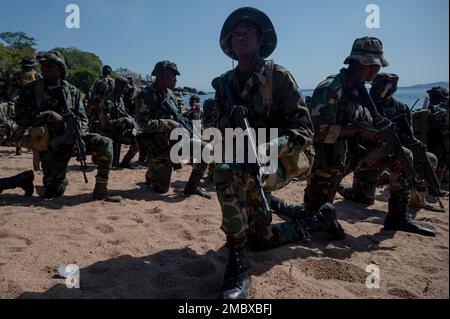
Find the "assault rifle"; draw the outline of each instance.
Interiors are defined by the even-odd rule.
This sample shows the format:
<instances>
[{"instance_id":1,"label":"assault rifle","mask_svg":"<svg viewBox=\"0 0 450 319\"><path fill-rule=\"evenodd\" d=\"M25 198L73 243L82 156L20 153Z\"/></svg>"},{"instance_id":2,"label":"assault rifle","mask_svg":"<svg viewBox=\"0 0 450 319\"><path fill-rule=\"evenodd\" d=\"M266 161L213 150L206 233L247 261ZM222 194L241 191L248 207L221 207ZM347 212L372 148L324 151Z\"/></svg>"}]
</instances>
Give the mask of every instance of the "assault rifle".
<instances>
[{"instance_id":1,"label":"assault rifle","mask_svg":"<svg viewBox=\"0 0 450 319\"><path fill-rule=\"evenodd\" d=\"M395 159L399 160L403 171L411 186L413 191L420 198L417 190L419 185L413 165L409 158L405 152L396 132L396 127L394 123L379 113L376 106L366 88L364 84L361 84L356 90L360 99L361 104L368 109L373 119L375 129L377 130L387 152Z\"/></svg>"}]
</instances>

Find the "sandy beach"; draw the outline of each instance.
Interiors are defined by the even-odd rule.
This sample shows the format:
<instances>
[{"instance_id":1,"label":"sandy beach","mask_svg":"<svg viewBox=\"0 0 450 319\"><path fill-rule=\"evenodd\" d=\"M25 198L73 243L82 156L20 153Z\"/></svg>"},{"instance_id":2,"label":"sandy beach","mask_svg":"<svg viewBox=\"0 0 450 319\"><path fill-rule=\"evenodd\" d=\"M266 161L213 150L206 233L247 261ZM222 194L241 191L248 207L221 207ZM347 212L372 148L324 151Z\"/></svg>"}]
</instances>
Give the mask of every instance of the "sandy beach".
<instances>
[{"instance_id":1,"label":"sandy beach","mask_svg":"<svg viewBox=\"0 0 450 319\"><path fill-rule=\"evenodd\" d=\"M53 200L43 200L42 172L35 172L35 195L25 199L22 189L8 190L0 194L0 298L215 298L219 292L227 257L224 235L220 229L221 215L216 195L210 201L196 196L186 198L182 192L191 170L189 165L173 173L170 192L164 195L155 194L144 182L145 169L113 170L110 176L111 194L124 196L122 204L90 201L96 173L93 166L89 166L89 184L85 184L76 161L72 159L68 176L70 183L64 197ZM437 231L437 237L433 238L382 230L387 204L388 190L379 187L376 204L368 207L345 201L338 195L335 202L340 220L347 234L346 240L330 242L321 236L314 237L314 241L285 246L271 251L251 254L252 282L251 298L449 298L449 228L448 199L444 199L447 213L439 213L422 210L417 214L416 221ZM26 152L21 156L15 156L14 148L0 147L0 177L8 177L32 168L32 153ZM81 289L67 289L62 278L57 276L59 266L76 264L80 267ZM290 201L302 202L306 182L295 182L275 195ZM368 273L365 268L372 263L380 268L380 289L368 289L365 284ZM202 186L213 192L213 186L206 182Z\"/></svg>"}]
</instances>

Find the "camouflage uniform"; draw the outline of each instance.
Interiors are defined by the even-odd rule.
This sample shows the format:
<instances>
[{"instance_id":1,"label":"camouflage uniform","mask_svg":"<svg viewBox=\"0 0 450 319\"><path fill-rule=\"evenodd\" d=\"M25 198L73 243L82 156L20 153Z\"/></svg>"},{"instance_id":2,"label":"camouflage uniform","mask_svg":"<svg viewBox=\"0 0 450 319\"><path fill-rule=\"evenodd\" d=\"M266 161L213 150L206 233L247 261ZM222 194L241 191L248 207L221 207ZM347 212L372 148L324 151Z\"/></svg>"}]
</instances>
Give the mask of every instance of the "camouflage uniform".
<instances>
[{"instance_id":1,"label":"camouflage uniform","mask_svg":"<svg viewBox=\"0 0 450 319\"><path fill-rule=\"evenodd\" d=\"M449 121L448 98L448 90L441 87L433 87L431 90L427 91L430 102L427 108L413 112L413 123L414 133L417 138L428 146L428 149L436 155L438 160L437 176L444 182L448 182L449 144Z\"/></svg>"},{"instance_id":2,"label":"camouflage uniform","mask_svg":"<svg viewBox=\"0 0 450 319\"><path fill-rule=\"evenodd\" d=\"M213 111L215 111L215 99L213 98L208 98L208 99L204 101L202 112L202 124L204 129L210 128L211 127L215 127L217 122L217 114Z\"/></svg>"},{"instance_id":3,"label":"camouflage uniform","mask_svg":"<svg viewBox=\"0 0 450 319\"><path fill-rule=\"evenodd\" d=\"M215 99L213 98L207 98L209 99L205 100L203 105L202 112L202 125L205 130L209 128L212 128L216 126L217 122L217 117L218 115L216 111L215 113ZM208 165L208 171L207 175L209 180L213 182L214 176L215 162Z\"/></svg>"},{"instance_id":4,"label":"camouflage uniform","mask_svg":"<svg viewBox=\"0 0 450 319\"><path fill-rule=\"evenodd\" d=\"M104 104L108 101L114 101L114 79L108 76L102 78L96 82L92 89L90 103L88 112L89 118L89 130L94 133L102 134L102 120L100 115L100 111L105 107Z\"/></svg>"},{"instance_id":5,"label":"camouflage uniform","mask_svg":"<svg viewBox=\"0 0 450 319\"><path fill-rule=\"evenodd\" d=\"M275 64L273 71L274 100L269 110L262 104L263 98L257 87L259 83L255 81L255 84L245 97L239 96L242 91L238 83L237 76L234 70L228 72L220 78L216 95L216 106L219 118L228 115L225 89L231 82L237 103L244 105L249 111L250 125L254 128L279 128L278 149L286 153L307 151L312 142L313 131L309 115L296 83L289 71L281 66ZM290 223L271 225L264 225L269 229L265 231L255 228L255 214L261 214L262 207L260 202L255 201L257 194L254 189L255 182L253 177L243 171L243 167L239 164L222 163L217 166L215 173L215 182L218 196L222 209L223 217L221 229L230 237L237 238L248 235L250 247L254 250L267 250L288 243L299 241L302 237L302 233L296 223ZM264 188L270 200L270 192L284 188L291 180L292 176L288 177L285 173L285 168L279 165L277 172L270 178L272 182ZM255 73L263 73L266 69L268 62L260 61L255 69Z\"/></svg>"},{"instance_id":6,"label":"camouflage uniform","mask_svg":"<svg viewBox=\"0 0 450 319\"><path fill-rule=\"evenodd\" d=\"M88 131L88 119L81 100L80 92L66 81L62 81L62 87L65 93L70 110L78 117L80 131L88 153L95 156L98 170L94 192L94 199L107 199L107 186L112 160L112 143L110 139L96 134L90 134ZM17 123L22 126L29 127L37 127L49 125L47 111L53 111L59 114L63 113L60 106L61 101L57 98L53 88L48 87L43 79L28 84L21 92L16 103ZM44 176L43 181L47 197L58 197L64 194L68 181L66 176L68 164L70 159L73 155L73 145L63 144L54 148L50 147L45 151L41 151L39 154ZM41 53L37 56L39 61L50 61L56 63L62 68L66 69L64 61L61 55L55 51ZM56 130L49 126L49 140L65 133L63 129Z\"/></svg>"},{"instance_id":7,"label":"camouflage uniform","mask_svg":"<svg viewBox=\"0 0 450 319\"><path fill-rule=\"evenodd\" d=\"M92 115L91 120L92 125L91 130L95 130L95 132L110 138L113 140L113 146L114 150L113 159L113 167L118 167L120 158L120 144L128 144L130 147L121 166L127 166L138 151L137 145L131 129L126 125L128 125L124 120L128 118L133 118L126 112L123 97L124 96L116 97L116 87L123 85L126 91L129 87L128 80L124 78L119 77L114 80L115 83L112 88L108 85L106 92L97 105ZM94 94L98 97L101 96L99 92L100 92L106 88L108 81L105 81L97 86L102 88L100 91L97 87Z\"/></svg>"},{"instance_id":8,"label":"camouflage uniform","mask_svg":"<svg viewBox=\"0 0 450 319\"><path fill-rule=\"evenodd\" d=\"M389 74L381 73L373 80L371 93L372 97L378 108L389 119L395 121L401 116L406 116L408 124L412 125L412 118L408 106L392 97L385 99L379 100L374 92L380 90L389 91L390 96L394 94L397 88L398 76L394 74ZM375 197L375 193L378 179L381 175L382 171L376 169L372 170L359 170L354 172L353 182L353 186L351 190L340 188L339 192L346 198L366 204L373 204ZM353 145L349 147L350 154L348 158L358 157L358 153L354 144L358 144L366 149L373 149L376 145L356 139L351 139ZM406 146L413 142L406 132L400 129L396 130L402 144ZM433 154L427 151L427 156L435 171L437 167L437 157ZM424 168L419 166L418 161L414 161L414 167L419 179L424 177L423 172ZM426 186L423 182L419 191L422 192L426 191ZM351 168L347 168L347 171L351 171ZM415 153L412 158L416 158ZM356 151L354 155L352 151Z\"/></svg>"},{"instance_id":9,"label":"camouflage uniform","mask_svg":"<svg viewBox=\"0 0 450 319\"><path fill-rule=\"evenodd\" d=\"M307 182L304 199L305 208L309 211L315 211L325 203L333 203L340 182L344 176L356 170L389 170L390 196L388 208L388 214L385 220L385 230L398 230L422 234L428 236L435 236L434 232L414 224L407 210L411 189L409 182L402 170L387 153L380 157L372 164L368 164L369 158L380 152L384 153L382 146L373 140L373 147L355 151L348 151L355 143L348 142L352 138L358 138L359 133L346 136L341 135L341 131L361 122L371 123L372 119L368 110L361 105L358 97L355 93L357 87L364 83L352 83L349 77L348 69L342 69L339 74L328 77L325 81L321 82L315 90L311 101L312 117L315 129L314 146L316 154L313 168ZM379 39L368 37L355 40L351 54L344 62L354 68L358 65L387 66L388 64L383 55L382 44ZM406 155L412 160L412 152L404 148Z\"/></svg>"},{"instance_id":10,"label":"camouflage uniform","mask_svg":"<svg viewBox=\"0 0 450 319\"><path fill-rule=\"evenodd\" d=\"M200 108L198 111L193 109L195 108L191 105L190 106L190 108L183 114L185 118L192 122L192 121L196 120L198 121L202 119L202 114L203 112ZM199 97L196 95L192 95L190 98L190 104L195 100L196 103L199 103L200 101Z\"/></svg>"},{"instance_id":11,"label":"camouflage uniform","mask_svg":"<svg viewBox=\"0 0 450 319\"><path fill-rule=\"evenodd\" d=\"M136 86L132 77L127 77L129 87L128 88L124 95L124 100L125 110L126 110L128 114L133 115L135 114L134 106L134 102L136 97L138 93L138 90Z\"/></svg>"},{"instance_id":12,"label":"camouflage uniform","mask_svg":"<svg viewBox=\"0 0 450 319\"><path fill-rule=\"evenodd\" d=\"M260 34L262 41L258 56L256 51L254 68L245 84L241 84L239 67L222 75L217 82L215 102L219 128L232 127L232 109L227 92L231 91L235 105L240 105L245 108L250 126L256 130L263 129L278 128L278 137L270 142L269 137L266 142L278 148L279 164L275 173L267 176L263 190L274 211L298 209L293 220L279 224L272 224L271 219L265 212L256 187L255 174L250 171L248 164L228 163L218 163L215 171L214 180L222 213L222 223L221 228L226 234L229 256L221 294L222 298L231 299L246 298L250 287L249 264L246 253L247 247L255 251L262 251L304 239L306 233L326 231L332 234L335 239L342 239L344 234L336 220L336 212L332 206L326 204L317 215L308 216L300 205L289 205L283 202L271 200L271 192L285 187L296 175L307 174L312 160L311 152L313 130L308 110L305 105L297 84L290 72L282 66L264 60L275 50L277 38L274 28L269 18L262 12L253 8L240 8L232 13L225 22L221 32L220 41L223 52L233 59L239 60L232 49L231 38L236 25L240 23L239 30L254 30L251 35Z\"/></svg>"},{"instance_id":13,"label":"camouflage uniform","mask_svg":"<svg viewBox=\"0 0 450 319\"><path fill-rule=\"evenodd\" d=\"M138 94L135 107L136 113L136 119L140 127L141 134L138 135L137 139L141 150L145 151L148 168L146 175L146 180L147 184L151 185L156 192L165 193L169 190L172 171L174 166L170 158L170 151L174 142L170 140L170 127L167 120L177 120L163 108L163 103L168 107L172 108L175 113L179 113L178 100L174 93L169 88L164 92L157 90L153 83ZM193 185L198 185L198 182L206 170L207 165L203 163L196 163L193 168L193 172L186 186L185 191ZM156 64L155 69L151 74L155 76L160 69L170 69L179 74L175 64L168 61L163 61Z\"/></svg>"}]
</instances>

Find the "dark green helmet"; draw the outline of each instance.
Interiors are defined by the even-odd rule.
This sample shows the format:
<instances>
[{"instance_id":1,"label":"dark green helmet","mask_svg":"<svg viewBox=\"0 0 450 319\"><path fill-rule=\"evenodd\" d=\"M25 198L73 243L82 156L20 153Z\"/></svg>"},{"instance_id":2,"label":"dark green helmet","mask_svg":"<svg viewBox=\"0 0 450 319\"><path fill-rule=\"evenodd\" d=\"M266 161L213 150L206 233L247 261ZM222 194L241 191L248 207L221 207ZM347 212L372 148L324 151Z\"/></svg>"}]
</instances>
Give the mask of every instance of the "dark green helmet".
<instances>
[{"instance_id":1,"label":"dark green helmet","mask_svg":"<svg viewBox=\"0 0 450 319\"><path fill-rule=\"evenodd\" d=\"M270 56L275 49L277 44L277 36L273 24L267 15L261 11L257 9L249 7L244 7L239 9L238 9L231 13L226 20L222 28L220 38L220 45L224 53L231 58L236 60L236 56L233 54L231 44L231 34L236 23L242 20L249 20L255 23L260 29L262 36L262 44L260 54L262 58L266 58Z\"/></svg>"},{"instance_id":2,"label":"dark green helmet","mask_svg":"<svg viewBox=\"0 0 450 319\"><path fill-rule=\"evenodd\" d=\"M68 68L66 64L63 56L60 52L56 51L42 51L37 54L36 58L39 63L46 61L52 62L58 65L63 71L63 78L65 78L66 73L67 75Z\"/></svg>"},{"instance_id":3,"label":"dark green helmet","mask_svg":"<svg viewBox=\"0 0 450 319\"><path fill-rule=\"evenodd\" d=\"M435 87L434 87L426 92L431 96L429 97L440 97L446 99L450 98L449 97L449 92L446 88L439 86Z\"/></svg>"},{"instance_id":4,"label":"dark green helmet","mask_svg":"<svg viewBox=\"0 0 450 319\"><path fill-rule=\"evenodd\" d=\"M21 64L22 68L34 68L38 63L34 57L24 57L23 59L22 57Z\"/></svg>"},{"instance_id":5,"label":"dark green helmet","mask_svg":"<svg viewBox=\"0 0 450 319\"><path fill-rule=\"evenodd\" d=\"M360 61L359 62L364 65L378 65L384 67L389 65L388 61L384 58L383 51L383 47L382 43L378 38L372 37L363 37L355 40L352 49L350 56L348 56L344 62L344 64L348 64L352 60Z\"/></svg>"},{"instance_id":6,"label":"dark green helmet","mask_svg":"<svg viewBox=\"0 0 450 319\"><path fill-rule=\"evenodd\" d=\"M177 66L176 64L167 60L165 60L157 63L154 68L151 75L154 76L156 76L159 71L166 70L172 70L176 75L180 75L179 70L178 72Z\"/></svg>"},{"instance_id":7,"label":"dark green helmet","mask_svg":"<svg viewBox=\"0 0 450 319\"><path fill-rule=\"evenodd\" d=\"M392 73L378 73L372 82L372 89L378 91L380 95L380 98L383 98L391 96L397 91L398 82L400 77L396 74Z\"/></svg>"}]
</instances>

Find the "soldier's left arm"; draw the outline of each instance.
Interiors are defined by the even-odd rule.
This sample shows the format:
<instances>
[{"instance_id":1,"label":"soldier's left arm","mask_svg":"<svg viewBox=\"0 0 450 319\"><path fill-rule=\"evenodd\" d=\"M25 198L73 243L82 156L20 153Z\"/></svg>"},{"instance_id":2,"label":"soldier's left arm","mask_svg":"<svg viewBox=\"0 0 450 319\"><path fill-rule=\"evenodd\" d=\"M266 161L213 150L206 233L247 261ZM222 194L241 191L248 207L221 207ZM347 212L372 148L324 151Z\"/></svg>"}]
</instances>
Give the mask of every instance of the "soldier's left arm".
<instances>
[{"instance_id":1,"label":"soldier's left arm","mask_svg":"<svg viewBox=\"0 0 450 319\"><path fill-rule=\"evenodd\" d=\"M303 150L312 144L314 131L309 112L302 96L298 85L290 72L284 68L278 69L276 68L273 75L274 104L276 105L279 121L278 126L279 130L278 149L286 149L289 151L293 148L299 148Z\"/></svg>"},{"instance_id":2,"label":"soldier's left arm","mask_svg":"<svg viewBox=\"0 0 450 319\"><path fill-rule=\"evenodd\" d=\"M82 99L81 92L77 89L73 87L70 90L72 97L72 98L74 105L73 104L74 110L73 108L74 113L77 117L81 135L85 135L89 133L89 123L87 114Z\"/></svg>"}]
</instances>

